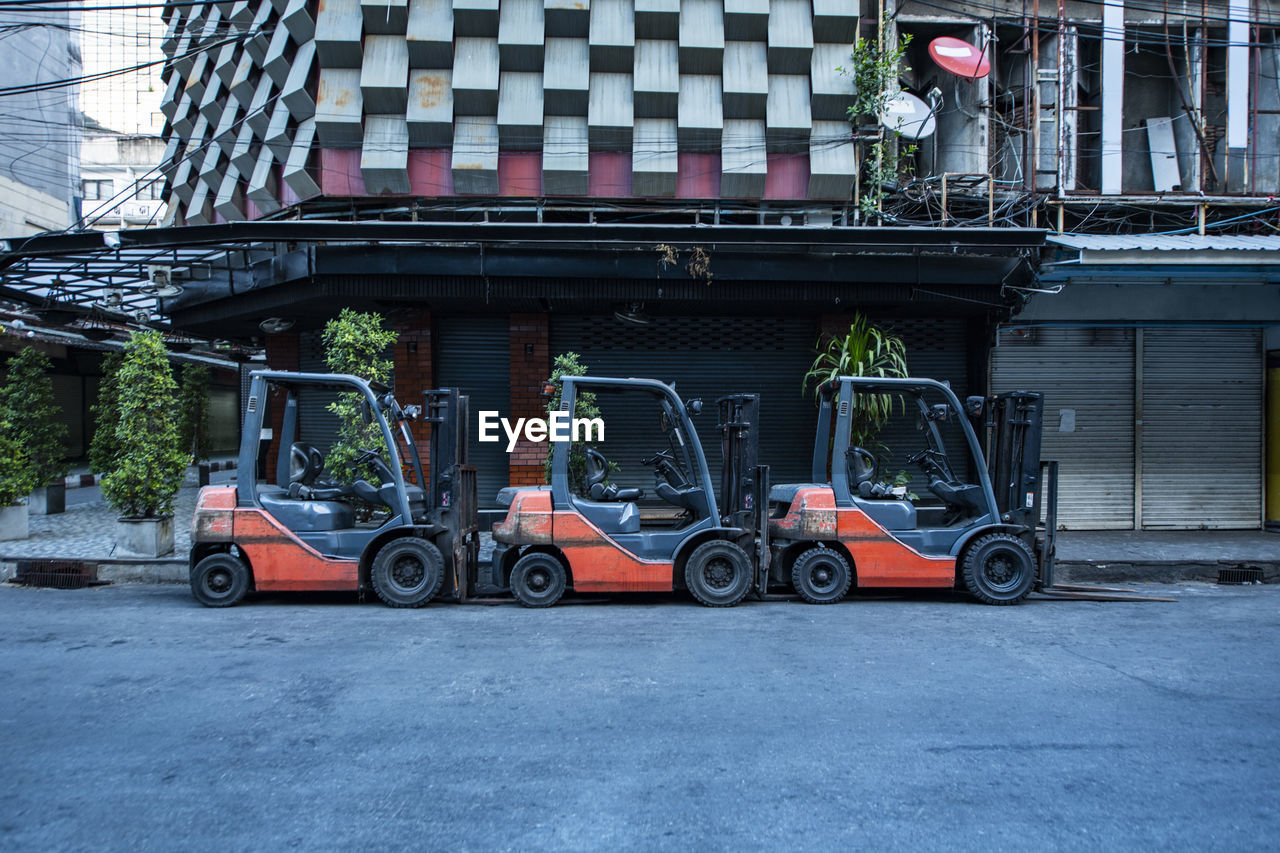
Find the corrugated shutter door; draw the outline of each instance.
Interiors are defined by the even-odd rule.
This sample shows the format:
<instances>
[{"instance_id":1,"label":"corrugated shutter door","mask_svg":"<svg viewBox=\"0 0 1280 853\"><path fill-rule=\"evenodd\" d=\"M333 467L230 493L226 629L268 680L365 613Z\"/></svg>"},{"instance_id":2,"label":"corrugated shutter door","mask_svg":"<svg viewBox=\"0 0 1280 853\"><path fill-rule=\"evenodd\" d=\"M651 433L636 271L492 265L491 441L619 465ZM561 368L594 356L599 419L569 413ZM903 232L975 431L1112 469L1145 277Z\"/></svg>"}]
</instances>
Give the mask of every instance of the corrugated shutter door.
<instances>
[{"instance_id":1,"label":"corrugated shutter door","mask_svg":"<svg viewBox=\"0 0 1280 853\"><path fill-rule=\"evenodd\" d=\"M812 359L812 348L817 336L812 318L733 318L655 317L644 327L629 326L611 317L552 317L550 338L552 354L577 351L591 376L642 377L674 382L682 399L701 397L706 407L694 420L713 478L718 482L721 459L715 400L728 392L760 393L760 462L771 466L772 482L808 482L812 449L817 409L811 399L801 395L801 381ZM653 444L657 409L636 395L633 417L617 410L606 412L606 440L600 451L622 467L614 482L641 487L652 493L652 469L641 466L639 460L663 448Z\"/></svg>"},{"instance_id":2,"label":"corrugated shutter door","mask_svg":"<svg viewBox=\"0 0 1280 853\"><path fill-rule=\"evenodd\" d=\"M436 386L457 387L469 396L470 426L469 460L478 470L477 479L478 501L481 508L495 508L497 493L509 483L509 460L505 441L480 443L476 426L479 411L495 411L504 417L510 415L509 400L510 375L509 322L507 315L495 316L441 317L437 325L434 370Z\"/></svg>"},{"instance_id":3,"label":"corrugated shutter door","mask_svg":"<svg viewBox=\"0 0 1280 853\"><path fill-rule=\"evenodd\" d=\"M1147 528L1259 528L1261 524L1261 457L1263 414L1261 333L1255 329L1152 329L1144 331L1143 356L1142 527Z\"/></svg>"},{"instance_id":4,"label":"corrugated shutter door","mask_svg":"<svg viewBox=\"0 0 1280 853\"><path fill-rule=\"evenodd\" d=\"M299 390L299 441L313 445L327 455L329 448L338 440L339 424L338 419L326 409L335 398L333 392L321 389L304 389ZM310 373L330 373L324 358L324 349L320 331L310 331L299 334L299 372Z\"/></svg>"},{"instance_id":5,"label":"corrugated shutter door","mask_svg":"<svg viewBox=\"0 0 1280 853\"><path fill-rule=\"evenodd\" d=\"M1036 329L1025 331L1001 330L992 358L992 393L1017 390L1039 391L1045 395L1042 458L1060 462L1059 524L1069 529L1132 529L1134 525L1134 332L1127 329Z\"/></svg>"},{"instance_id":6,"label":"corrugated shutter door","mask_svg":"<svg viewBox=\"0 0 1280 853\"><path fill-rule=\"evenodd\" d=\"M54 394L54 403L60 411L56 419L67 425L68 429L65 445L66 452L70 458L76 458L85 454L85 412L83 388L84 383L81 377L56 374L49 374Z\"/></svg>"}]
</instances>

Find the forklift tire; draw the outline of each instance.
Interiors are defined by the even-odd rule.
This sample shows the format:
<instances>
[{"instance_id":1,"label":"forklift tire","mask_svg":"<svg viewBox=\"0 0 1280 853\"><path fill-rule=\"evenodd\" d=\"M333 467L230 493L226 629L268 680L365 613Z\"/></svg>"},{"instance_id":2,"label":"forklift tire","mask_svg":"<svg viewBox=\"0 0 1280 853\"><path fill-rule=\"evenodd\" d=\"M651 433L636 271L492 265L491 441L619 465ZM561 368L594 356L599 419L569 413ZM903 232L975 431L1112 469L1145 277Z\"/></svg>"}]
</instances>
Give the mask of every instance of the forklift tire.
<instances>
[{"instance_id":1,"label":"forklift tire","mask_svg":"<svg viewBox=\"0 0 1280 853\"><path fill-rule=\"evenodd\" d=\"M228 553L216 553L201 559L190 572L190 584L193 596L198 602L208 607L226 607L234 605L241 601L248 590L250 583L249 569L243 561Z\"/></svg>"},{"instance_id":2,"label":"forklift tire","mask_svg":"<svg viewBox=\"0 0 1280 853\"><path fill-rule=\"evenodd\" d=\"M370 569L370 580L377 595L387 606L399 608L422 607L440 591L444 576L444 560L438 548L426 540L413 537L402 537L390 541L377 552Z\"/></svg>"},{"instance_id":3,"label":"forklift tire","mask_svg":"<svg viewBox=\"0 0 1280 853\"><path fill-rule=\"evenodd\" d=\"M751 589L752 579L752 562L747 552L735 543L723 540L713 540L698 546L690 555L685 565L685 579L687 588L701 604L711 607L732 607L741 602Z\"/></svg>"},{"instance_id":4,"label":"forklift tire","mask_svg":"<svg viewBox=\"0 0 1280 853\"><path fill-rule=\"evenodd\" d=\"M969 546L963 559L962 574L965 586L972 595L984 604L1007 605L1019 603L1031 592L1035 578L1035 563L1033 555L1027 545L1019 538L1010 534L997 532L980 537Z\"/></svg>"},{"instance_id":5,"label":"forklift tire","mask_svg":"<svg viewBox=\"0 0 1280 853\"><path fill-rule=\"evenodd\" d=\"M554 555L543 552L526 553L517 560L513 567L510 578L510 589L521 605L531 608L545 608L554 605L564 593L567 585L567 579L564 566Z\"/></svg>"},{"instance_id":6,"label":"forklift tire","mask_svg":"<svg viewBox=\"0 0 1280 853\"><path fill-rule=\"evenodd\" d=\"M804 552L794 561L791 574L794 590L809 604L827 604L839 602L848 592L852 580L849 565L843 556L835 550L822 546L817 546Z\"/></svg>"}]
</instances>

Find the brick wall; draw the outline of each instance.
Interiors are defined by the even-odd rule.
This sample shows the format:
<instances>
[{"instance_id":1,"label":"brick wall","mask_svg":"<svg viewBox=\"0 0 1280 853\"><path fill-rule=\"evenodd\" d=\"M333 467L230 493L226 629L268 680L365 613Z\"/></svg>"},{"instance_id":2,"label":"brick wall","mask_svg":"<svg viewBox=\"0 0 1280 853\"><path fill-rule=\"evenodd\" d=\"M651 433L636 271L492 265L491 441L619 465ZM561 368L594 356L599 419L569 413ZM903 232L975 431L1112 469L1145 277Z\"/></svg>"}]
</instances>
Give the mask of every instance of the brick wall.
<instances>
[{"instance_id":1,"label":"brick wall","mask_svg":"<svg viewBox=\"0 0 1280 853\"><path fill-rule=\"evenodd\" d=\"M284 332L266 336L265 351L267 366L270 370L289 371L297 371L299 367L300 342L298 332ZM259 472L259 476L265 477L268 482L274 482L279 449L278 444L282 431L285 395L277 390L272 393L269 408L273 440L269 446L266 462L266 470Z\"/></svg>"},{"instance_id":2,"label":"brick wall","mask_svg":"<svg viewBox=\"0 0 1280 853\"><path fill-rule=\"evenodd\" d=\"M410 316L398 319L391 325L399 337L394 347L395 395L402 406L423 405L422 392L435 387L432 359L432 324L430 312L420 311ZM418 422L411 424L425 477L429 467L430 428L428 424Z\"/></svg>"},{"instance_id":3,"label":"brick wall","mask_svg":"<svg viewBox=\"0 0 1280 853\"><path fill-rule=\"evenodd\" d=\"M541 393L542 382L550 375L549 334L549 317L544 314L510 314L510 418L545 417L546 400ZM509 481L511 485L537 485L544 482L543 465L548 446L546 442L534 443L522 439L511 454L509 462Z\"/></svg>"}]
</instances>

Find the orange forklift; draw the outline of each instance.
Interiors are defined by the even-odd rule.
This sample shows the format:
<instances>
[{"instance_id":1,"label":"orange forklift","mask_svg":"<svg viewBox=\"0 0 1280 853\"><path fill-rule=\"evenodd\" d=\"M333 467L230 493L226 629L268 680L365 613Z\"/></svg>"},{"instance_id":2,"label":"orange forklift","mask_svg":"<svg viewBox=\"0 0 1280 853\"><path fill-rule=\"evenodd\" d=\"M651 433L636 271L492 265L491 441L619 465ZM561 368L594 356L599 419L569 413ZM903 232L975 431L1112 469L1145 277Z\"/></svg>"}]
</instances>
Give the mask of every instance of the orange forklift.
<instances>
[{"instance_id":1,"label":"orange forklift","mask_svg":"<svg viewBox=\"0 0 1280 853\"><path fill-rule=\"evenodd\" d=\"M819 389L820 411L813 456L812 483L774 485L769 494L769 537L773 559L767 586L789 586L810 604L839 602L851 587L962 588L986 604L1007 605L1020 602L1036 587L1052 587L1056 510L1056 463L1040 463L1043 398L1039 393L1024 392L968 398L965 408L947 385L930 379L844 377L831 380ZM851 445L851 431L856 395L887 395L916 413L916 427L924 446L905 461L922 468L931 498L913 501L879 477L879 457L869 449ZM952 420L959 424L964 446L947 448L940 425ZM988 431L989 446L986 458L971 420Z\"/></svg>"},{"instance_id":2,"label":"orange forklift","mask_svg":"<svg viewBox=\"0 0 1280 853\"><path fill-rule=\"evenodd\" d=\"M467 464L467 398L454 389L425 392L425 422L432 424L428 474L425 478L409 422L423 411L418 406L403 409L389 390L350 375L255 371L251 376L235 485L204 487L199 494L192 524L189 583L196 600L210 607L234 606L250 591L372 590L391 607L421 607L442 592L461 599L478 552L478 534L475 469ZM367 422L376 423L387 450L364 449L356 461L367 474L348 485L324 480L325 459L320 449L299 440L301 399L306 395L310 408L323 409L323 400L355 394ZM274 482L267 482L258 462L267 458L260 441L270 401L284 406L280 434L272 439L279 450Z\"/></svg>"},{"instance_id":3,"label":"orange forklift","mask_svg":"<svg viewBox=\"0 0 1280 853\"><path fill-rule=\"evenodd\" d=\"M609 481L616 468L595 446L574 446L568 428L550 437L554 446L550 486L506 488L498 501L509 508L505 519L493 527L495 550L483 592L509 591L525 607L550 607L569 589L591 593L688 591L704 606L732 607L759 586L759 567L769 562L761 496L767 493L768 469L755 464L757 397L740 394L718 400L724 458L719 499L692 418L702 410L701 400L683 401L671 386L652 379L567 376L561 379L560 413L575 413L580 395L597 395L602 402L614 395L628 395L650 409L658 427L646 439L662 444L640 462L653 470L655 486L650 501L642 488L623 488ZM571 456L580 452L582 476L571 476ZM548 384L543 393L554 394L555 386ZM634 439L634 430L623 440Z\"/></svg>"}]
</instances>

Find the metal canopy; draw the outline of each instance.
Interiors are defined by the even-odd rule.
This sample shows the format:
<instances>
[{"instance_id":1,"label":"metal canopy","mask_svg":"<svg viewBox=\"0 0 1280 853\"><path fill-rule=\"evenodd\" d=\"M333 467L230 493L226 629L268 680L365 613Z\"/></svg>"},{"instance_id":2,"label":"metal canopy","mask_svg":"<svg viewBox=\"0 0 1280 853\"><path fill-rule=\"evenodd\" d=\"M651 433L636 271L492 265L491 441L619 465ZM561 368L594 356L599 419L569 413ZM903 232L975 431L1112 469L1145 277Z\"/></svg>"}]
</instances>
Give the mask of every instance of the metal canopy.
<instances>
[{"instance_id":1,"label":"metal canopy","mask_svg":"<svg viewBox=\"0 0 1280 853\"><path fill-rule=\"evenodd\" d=\"M524 275L550 279L617 277L627 264L656 279L663 278L652 259L659 244L684 252L701 246L719 260L716 282L766 277L757 267L767 259L778 277L787 277L791 264L804 267L808 280L851 284L956 284L966 279L922 277L922 257L936 270L956 268L956 259L967 258L973 285L1024 285L1038 262L1044 231L994 228L938 229L755 225L439 222L415 222L294 220L245 222L108 232L78 232L0 241L0 298L42 310L84 316L103 313L150 326L196 308L207 333L215 304L226 316L254 290L252 303L274 284L302 284L316 275L315 258L337 255L368 259L367 273L398 277L442 270L404 267L384 259L397 254L453 266L453 275L491 275L505 256L508 268L523 264ZM877 260L874 279L863 260ZM387 280L386 291L391 296L397 288Z\"/></svg>"}]
</instances>

